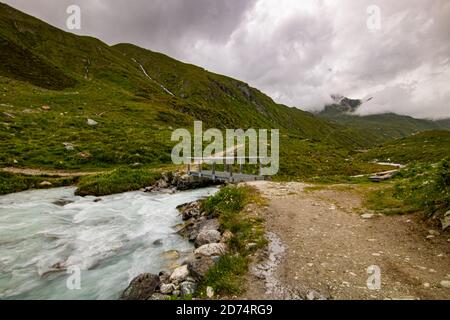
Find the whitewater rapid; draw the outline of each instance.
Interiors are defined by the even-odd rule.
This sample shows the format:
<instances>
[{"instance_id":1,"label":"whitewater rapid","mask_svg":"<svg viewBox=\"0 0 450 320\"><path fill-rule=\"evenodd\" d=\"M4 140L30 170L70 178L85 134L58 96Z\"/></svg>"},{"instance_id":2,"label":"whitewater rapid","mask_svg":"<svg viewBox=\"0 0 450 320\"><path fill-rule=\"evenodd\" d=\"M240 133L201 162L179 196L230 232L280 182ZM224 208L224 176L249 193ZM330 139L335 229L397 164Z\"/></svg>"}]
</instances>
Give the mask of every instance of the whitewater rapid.
<instances>
[{"instance_id":1,"label":"whitewater rapid","mask_svg":"<svg viewBox=\"0 0 450 320\"><path fill-rule=\"evenodd\" d=\"M192 245L175 233L175 227L183 222L175 206L205 197L213 193L218 189L208 188L171 194L155 194L139 192L131 192L98 198L92 197L79 197L74 195L74 188L57 188L44 190L36 190L0 196L0 299L116 299L134 277L144 272L157 273L162 270L167 270L183 260L192 250ZM68 286L69 277L73 276L74 269L80 271L80 289Z\"/></svg>"}]
</instances>

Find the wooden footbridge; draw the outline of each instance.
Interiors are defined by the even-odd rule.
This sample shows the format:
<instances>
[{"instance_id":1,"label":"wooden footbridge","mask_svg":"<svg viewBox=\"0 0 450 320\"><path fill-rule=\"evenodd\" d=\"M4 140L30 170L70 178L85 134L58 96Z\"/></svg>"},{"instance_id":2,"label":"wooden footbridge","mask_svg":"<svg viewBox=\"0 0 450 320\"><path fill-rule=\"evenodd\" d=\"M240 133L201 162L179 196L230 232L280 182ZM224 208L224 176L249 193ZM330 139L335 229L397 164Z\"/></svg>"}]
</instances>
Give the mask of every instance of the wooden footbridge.
<instances>
[{"instance_id":1,"label":"wooden footbridge","mask_svg":"<svg viewBox=\"0 0 450 320\"><path fill-rule=\"evenodd\" d=\"M214 181L218 181L234 183L244 182L248 181L252 181L265 180L266 177L261 174L261 170L262 166L261 162L258 162L259 166L259 175L249 174L243 173L243 169L245 160L250 158L232 158L233 159L237 159L239 163L239 169L237 172L233 172L233 166L230 164L224 164L224 171L216 171L216 164L222 164L231 158L227 157L213 157L211 158L191 158L192 161L193 162L187 165L187 173L192 176L207 179ZM211 168L211 170L203 170L203 164L207 163Z\"/></svg>"}]
</instances>

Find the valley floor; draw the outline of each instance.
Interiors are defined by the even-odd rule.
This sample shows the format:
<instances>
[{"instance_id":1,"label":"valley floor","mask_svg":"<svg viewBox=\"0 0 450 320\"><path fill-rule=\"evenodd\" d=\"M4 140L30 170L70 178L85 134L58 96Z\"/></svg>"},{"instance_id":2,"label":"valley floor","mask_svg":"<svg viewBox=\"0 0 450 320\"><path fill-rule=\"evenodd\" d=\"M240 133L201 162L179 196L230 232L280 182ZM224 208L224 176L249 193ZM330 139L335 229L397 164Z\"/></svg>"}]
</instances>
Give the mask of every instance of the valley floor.
<instances>
[{"instance_id":1,"label":"valley floor","mask_svg":"<svg viewBox=\"0 0 450 320\"><path fill-rule=\"evenodd\" d=\"M247 293L241 298L254 299L301 299L310 298L345 299L450 299L450 289L442 286L442 280L448 286L450 279L450 233L440 233L429 226L417 215L391 216L370 215L365 219L360 215L368 212L362 206L361 194L340 188L307 189L307 185L300 183L255 182L251 184L259 189L268 200L268 207L263 209L266 220L266 230L273 240L279 238L284 248L284 253L275 245L276 252L269 252L268 262L255 261L247 280ZM367 288L368 273L367 268L374 265L379 267L381 272L381 290L371 290ZM265 270L261 276L261 269Z\"/></svg>"}]
</instances>

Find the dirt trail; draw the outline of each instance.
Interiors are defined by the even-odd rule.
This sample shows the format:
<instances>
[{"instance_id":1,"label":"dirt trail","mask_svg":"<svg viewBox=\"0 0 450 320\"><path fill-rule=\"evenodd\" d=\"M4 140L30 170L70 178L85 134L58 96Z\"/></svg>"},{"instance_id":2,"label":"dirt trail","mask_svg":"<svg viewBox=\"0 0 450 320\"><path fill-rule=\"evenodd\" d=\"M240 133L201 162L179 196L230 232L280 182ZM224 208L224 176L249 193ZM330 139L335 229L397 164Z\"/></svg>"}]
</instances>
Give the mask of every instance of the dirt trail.
<instances>
[{"instance_id":1,"label":"dirt trail","mask_svg":"<svg viewBox=\"0 0 450 320\"><path fill-rule=\"evenodd\" d=\"M254 299L389 299L450 299L450 289L442 287L441 281L450 281L450 235L441 233L429 238L431 228L416 215L396 216L381 216L377 215L364 219L360 214L368 212L362 207L359 193L334 188L312 191L304 191L307 185L299 183L254 182L249 184L256 186L268 200L269 204L266 210L266 227L272 243L270 253L263 263L255 262L248 280L247 292L243 298ZM371 266L378 266L381 273L381 288L377 290L368 290L367 281L370 275L366 270ZM279 238L284 248L280 250Z\"/></svg>"},{"instance_id":2,"label":"dirt trail","mask_svg":"<svg viewBox=\"0 0 450 320\"><path fill-rule=\"evenodd\" d=\"M31 176L40 176L63 177L76 177L83 176L100 174L105 172L79 172L69 171L55 170L37 169L19 168L9 167L4 168L0 168L0 170L6 172L15 174L19 174Z\"/></svg>"}]
</instances>

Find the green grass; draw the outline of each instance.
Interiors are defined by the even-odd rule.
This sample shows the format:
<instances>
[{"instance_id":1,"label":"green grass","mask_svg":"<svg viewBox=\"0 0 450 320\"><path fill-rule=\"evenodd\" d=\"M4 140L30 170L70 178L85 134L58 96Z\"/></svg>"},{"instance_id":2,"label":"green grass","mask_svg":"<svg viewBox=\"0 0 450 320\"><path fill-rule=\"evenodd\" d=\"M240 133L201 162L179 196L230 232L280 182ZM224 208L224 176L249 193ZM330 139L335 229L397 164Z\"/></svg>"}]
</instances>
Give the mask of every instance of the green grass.
<instances>
[{"instance_id":1,"label":"green grass","mask_svg":"<svg viewBox=\"0 0 450 320\"><path fill-rule=\"evenodd\" d=\"M0 68L0 167L42 168L72 170L92 170L113 169L139 163L145 167L156 168L171 163L170 153L175 143L170 141L172 131L177 128L192 128L194 120L203 120L205 129L215 127L222 129L231 128L280 129L280 172L272 179L280 181L302 180L317 181L342 181L353 175L381 171L379 166L368 163L373 157L358 154L355 150L372 146L377 140L368 130L357 130L324 120L304 111L278 104L262 92L241 81L209 72L200 67L180 62L165 55L128 44L110 46L92 37L82 37L62 31L0 3L0 41L2 64ZM449 145L436 141L440 151L427 157L436 157ZM154 81L147 78L133 58L140 62ZM174 93L173 97L161 89L161 84ZM88 126L87 119L98 121L97 126ZM66 150L63 143L72 143L74 150ZM49 106L51 110L42 110L43 105ZM418 152L427 156L423 148Z\"/></svg>"},{"instance_id":2,"label":"green grass","mask_svg":"<svg viewBox=\"0 0 450 320\"><path fill-rule=\"evenodd\" d=\"M241 293L243 289L244 277L248 269L249 259L250 254L267 243L264 237L263 221L261 218L257 218L242 210L250 203L261 205L264 201L255 189L247 186L228 186L223 188L216 194L208 198L203 204L203 209L212 216L218 217L221 230L229 230L233 233L233 237L228 241L229 252L225 255L220 257L219 261L209 270L202 281L199 286L199 296L205 297L206 286L212 287L215 293L221 295L229 295ZM257 245L249 247L250 242Z\"/></svg>"},{"instance_id":3,"label":"green grass","mask_svg":"<svg viewBox=\"0 0 450 320\"><path fill-rule=\"evenodd\" d=\"M169 140L174 128L192 128L194 119L203 121L205 128L251 128L281 129L281 159L280 178L288 180L300 179L314 175L334 175L342 169L346 172L360 171L356 162L345 163L345 159L351 155L351 150L369 145L373 141L364 133L327 122L301 110L278 104L262 92L238 80L209 72L199 67L183 63L161 54L127 44L109 46L94 38L77 36L57 29L11 8L0 4L0 39L2 63L0 70L0 166L78 170L110 169L139 162L148 167L157 167L171 162L170 155L174 143ZM148 79L133 58L140 62L155 81ZM160 83L174 93L172 97L160 88ZM75 150L65 150L63 143L72 143ZM97 126L87 126L87 118L98 122ZM41 110L44 105L50 106L51 110ZM28 64L23 65L24 55Z\"/></svg>"},{"instance_id":4,"label":"green grass","mask_svg":"<svg viewBox=\"0 0 450 320\"><path fill-rule=\"evenodd\" d=\"M77 179L76 177L66 178L60 178L40 176L29 176L13 174L4 172L0 172L0 194L5 194L23 191L35 188L35 189L48 188L40 186L40 183L47 181L51 183L53 187L57 187L66 186L72 185L76 183Z\"/></svg>"},{"instance_id":5,"label":"green grass","mask_svg":"<svg viewBox=\"0 0 450 320\"><path fill-rule=\"evenodd\" d=\"M436 165L417 164L401 171L395 181L378 190L373 191L368 193L365 203L368 208L384 213L401 213L420 212L432 218L441 218L450 208L450 158L446 158Z\"/></svg>"},{"instance_id":6,"label":"green grass","mask_svg":"<svg viewBox=\"0 0 450 320\"><path fill-rule=\"evenodd\" d=\"M120 168L111 172L93 176L86 176L81 178L78 184L78 187L75 193L82 196L86 196L90 195L95 196L100 196L114 194L124 192L137 190L151 185L161 177L161 173L145 169L140 169Z\"/></svg>"},{"instance_id":7,"label":"green grass","mask_svg":"<svg viewBox=\"0 0 450 320\"><path fill-rule=\"evenodd\" d=\"M371 115L365 116L353 115L341 110L339 105L330 105L325 108L318 116L348 127L365 131L372 134L374 142L382 143L393 139L397 139L407 137L420 131L437 130L450 130L450 123L448 119L447 120L435 121L423 119L416 119L408 116L391 113Z\"/></svg>"},{"instance_id":8,"label":"green grass","mask_svg":"<svg viewBox=\"0 0 450 320\"><path fill-rule=\"evenodd\" d=\"M372 149L367 152L358 155L357 159L361 161L371 161L376 160L384 162L394 162L403 164L407 164L412 162L429 163L427 164L434 163L449 155L450 145L450 131L426 131L407 137L393 141Z\"/></svg>"}]
</instances>

